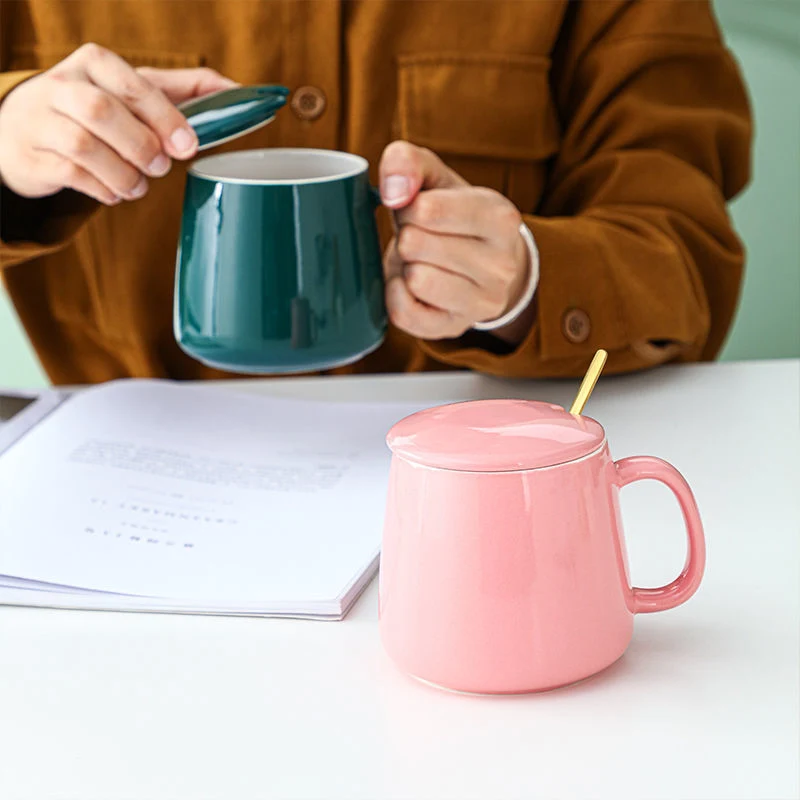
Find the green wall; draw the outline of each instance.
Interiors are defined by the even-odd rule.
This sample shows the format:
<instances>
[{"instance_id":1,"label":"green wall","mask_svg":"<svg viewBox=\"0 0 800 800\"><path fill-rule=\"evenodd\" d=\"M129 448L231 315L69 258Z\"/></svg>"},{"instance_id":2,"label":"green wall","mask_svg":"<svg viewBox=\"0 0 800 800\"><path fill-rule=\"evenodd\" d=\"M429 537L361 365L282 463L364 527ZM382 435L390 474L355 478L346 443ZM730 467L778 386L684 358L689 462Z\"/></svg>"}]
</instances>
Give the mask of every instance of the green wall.
<instances>
[{"instance_id":1,"label":"green wall","mask_svg":"<svg viewBox=\"0 0 800 800\"><path fill-rule=\"evenodd\" d=\"M735 360L800 356L800 0L717 0L715 7L729 45L740 62L749 87L755 118L755 139L753 161L753 180L749 188L731 204L731 215L748 251L747 267L741 302L735 322L721 356L722 360Z\"/></svg>"},{"instance_id":2,"label":"green wall","mask_svg":"<svg viewBox=\"0 0 800 800\"><path fill-rule=\"evenodd\" d=\"M1 284L0 287L0 388L38 388L48 384L47 378L40 366L17 318L13 306Z\"/></svg>"}]
</instances>

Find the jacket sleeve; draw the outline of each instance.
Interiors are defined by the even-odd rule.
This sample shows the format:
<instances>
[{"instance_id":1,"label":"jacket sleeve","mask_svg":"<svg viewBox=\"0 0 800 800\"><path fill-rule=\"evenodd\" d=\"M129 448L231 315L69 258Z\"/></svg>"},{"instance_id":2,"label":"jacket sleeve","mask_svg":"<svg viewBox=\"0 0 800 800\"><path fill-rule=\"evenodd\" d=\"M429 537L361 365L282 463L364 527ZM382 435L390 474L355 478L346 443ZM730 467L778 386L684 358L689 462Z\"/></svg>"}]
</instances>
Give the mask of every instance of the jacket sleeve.
<instances>
[{"instance_id":1,"label":"jacket sleeve","mask_svg":"<svg viewBox=\"0 0 800 800\"><path fill-rule=\"evenodd\" d=\"M713 358L722 345L738 301L744 253L726 212L726 201L742 189L749 179L751 131L749 103L736 63L724 45L708 2L684 0L642 0L631 2L590 0L570 4L553 58L551 81L563 133L540 208L524 217L538 244L541 275L536 297L537 319L523 342L514 349L485 334L470 333L458 340L422 343L423 348L438 361L500 375L525 377L580 375L597 347L609 350L608 372L627 372L672 360L689 361Z\"/></svg>"},{"instance_id":2,"label":"jacket sleeve","mask_svg":"<svg viewBox=\"0 0 800 800\"><path fill-rule=\"evenodd\" d=\"M4 186L0 174L0 268L20 263L57 250L65 246L86 222L98 205L95 201L76 192L66 190L47 198L31 199L20 197ZM21 83L38 74L34 71L14 71L0 73L0 105L9 93Z\"/></svg>"}]
</instances>

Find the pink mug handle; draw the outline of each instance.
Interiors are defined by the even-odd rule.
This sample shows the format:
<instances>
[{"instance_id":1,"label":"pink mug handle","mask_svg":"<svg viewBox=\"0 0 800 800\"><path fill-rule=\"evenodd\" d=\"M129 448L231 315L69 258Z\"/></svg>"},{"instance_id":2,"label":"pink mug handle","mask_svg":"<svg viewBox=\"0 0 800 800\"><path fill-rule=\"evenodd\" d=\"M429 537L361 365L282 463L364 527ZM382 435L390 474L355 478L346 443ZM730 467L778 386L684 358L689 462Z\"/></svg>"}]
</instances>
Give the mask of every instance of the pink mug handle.
<instances>
[{"instance_id":1,"label":"pink mug handle","mask_svg":"<svg viewBox=\"0 0 800 800\"><path fill-rule=\"evenodd\" d=\"M668 610L686 602L696 591L704 574L706 555L704 532L696 502L689 485L674 466L658 458L646 456L624 458L615 463L621 487L638 480L653 479L665 484L676 496L682 511L686 527L688 542L687 558L683 569L679 576L669 584L658 588L633 588L633 613L644 613Z\"/></svg>"}]
</instances>

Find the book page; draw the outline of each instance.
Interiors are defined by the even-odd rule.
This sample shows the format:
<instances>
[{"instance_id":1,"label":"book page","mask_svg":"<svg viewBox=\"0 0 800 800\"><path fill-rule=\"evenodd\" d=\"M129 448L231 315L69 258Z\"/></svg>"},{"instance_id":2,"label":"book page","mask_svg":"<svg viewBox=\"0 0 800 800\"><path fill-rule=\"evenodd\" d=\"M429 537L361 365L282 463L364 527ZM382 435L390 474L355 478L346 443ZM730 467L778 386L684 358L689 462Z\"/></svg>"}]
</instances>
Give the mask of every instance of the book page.
<instances>
[{"instance_id":1,"label":"book page","mask_svg":"<svg viewBox=\"0 0 800 800\"><path fill-rule=\"evenodd\" d=\"M65 395L56 390L49 389L37 392L0 389L0 455L9 448L64 401Z\"/></svg>"},{"instance_id":2,"label":"book page","mask_svg":"<svg viewBox=\"0 0 800 800\"><path fill-rule=\"evenodd\" d=\"M393 423L423 406L419 404L345 404L276 399L158 381L120 381L76 394L0 458L0 575L80 588L134 595L243 604L309 602L335 598L374 558L381 541L390 456L384 437Z\"/></svg>"}]
</instances>

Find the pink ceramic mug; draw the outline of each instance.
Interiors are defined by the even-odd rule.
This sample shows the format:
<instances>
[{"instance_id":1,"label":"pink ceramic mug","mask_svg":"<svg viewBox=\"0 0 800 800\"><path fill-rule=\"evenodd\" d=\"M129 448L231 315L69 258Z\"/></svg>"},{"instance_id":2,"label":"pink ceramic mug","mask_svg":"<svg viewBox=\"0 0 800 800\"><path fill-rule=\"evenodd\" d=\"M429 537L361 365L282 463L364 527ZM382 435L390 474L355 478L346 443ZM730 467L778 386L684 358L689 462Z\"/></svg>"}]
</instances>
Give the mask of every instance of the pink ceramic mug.
<instances>
[{"instance_id":1,"label":"pink ceramic mug","mask_svg":"<svg viewBox=\"0 0 800 800\"><path fill-rule=\"evenodd\" d=\"M538 691L572 683L604 669L623 654L631 638L634 614L670 609L686 601L698 588L705 566L705 542L698 510L689 485L672 465L650 456L612 461L602 426L590 418L572 415L557 405L517 400L492 400L461 403L425 410L398 422L386 437L393 453L380 570L380 631L385 648L396 664L410 675L439 686L466 692L503 693ZM617 496L624 485L640 479L660 480L674 492L683 512L688 536L688 556L682 573L669 585L652 589L631 588Z\"/></svg>"}]
</instances>

